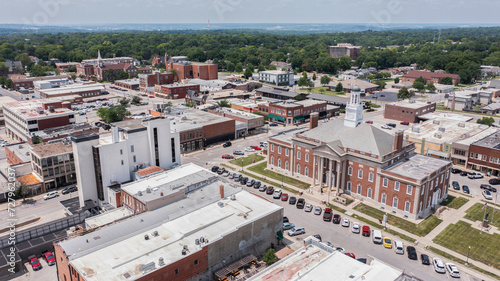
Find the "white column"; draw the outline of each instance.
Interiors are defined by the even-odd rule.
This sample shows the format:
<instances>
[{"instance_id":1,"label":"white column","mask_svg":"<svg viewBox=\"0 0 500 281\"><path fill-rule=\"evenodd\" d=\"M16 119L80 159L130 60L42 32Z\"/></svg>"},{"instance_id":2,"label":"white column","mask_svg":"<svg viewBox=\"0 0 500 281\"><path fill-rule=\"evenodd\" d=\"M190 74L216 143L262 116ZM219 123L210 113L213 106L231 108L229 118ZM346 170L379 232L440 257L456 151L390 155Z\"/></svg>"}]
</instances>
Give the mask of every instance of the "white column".
<instances>
[{"instance_id":1,"label":"white column","mask_svg":"<svg viewBox=\"0 0 500 281\"><path fill-rule=\"evenodd\" d=\"M316 180L317 174L316 176L316 171L317 159L316 161L317 156L313 155L313 181L312 186L315 187L316 185Z\"/></svg>"},{"instance_id":2,"label":"white column","mask_svg":"<svg viewBox=\"0 0 500 281\"><path fill-rule=\"evenodd\" d=\"M320 167L320 174L318 175L318 179L320 183L320 188L323 188L323 181L324 165L323 166L324 162L324 161L322 157L319 157L318 159Z\"/></svg>"}]
</instances>

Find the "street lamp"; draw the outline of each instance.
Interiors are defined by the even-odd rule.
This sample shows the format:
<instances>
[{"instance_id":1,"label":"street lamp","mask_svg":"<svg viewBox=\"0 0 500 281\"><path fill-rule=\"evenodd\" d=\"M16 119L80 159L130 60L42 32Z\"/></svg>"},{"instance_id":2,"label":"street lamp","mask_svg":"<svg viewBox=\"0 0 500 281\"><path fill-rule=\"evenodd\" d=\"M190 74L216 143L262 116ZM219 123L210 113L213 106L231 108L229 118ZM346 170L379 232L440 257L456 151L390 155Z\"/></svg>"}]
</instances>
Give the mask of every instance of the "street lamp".
<instances>
[{"instance_id":1,"label":"street lamp","mask_svg":"<svg viewBox=\"0 0 500 281\"><path fill-rule=\"evenodd\" d=\"M283 179L284 177L282 173L282 179L281 188L283 188Z\"/></svg>"},{"instance_id":2,"label":"street lamp","mask_svg":"<svg viewBox=\"0 0 500 281\"><path fill-rule=\"evenodd\" d=\"M242 167L241 171L243 172L243 158L241 158L241 169Z\"/></svg>"},{"instance_id":3,"label":"street lamp","mask_svg":"<svg viewBox=\"0 0 500 281\"><path fill-rule=\"evenodd\" d=\"M471 246L469 246L468 249L467 259L465 265L468 265L468 262L470 251Z\"/></svg>"}]
</instances>

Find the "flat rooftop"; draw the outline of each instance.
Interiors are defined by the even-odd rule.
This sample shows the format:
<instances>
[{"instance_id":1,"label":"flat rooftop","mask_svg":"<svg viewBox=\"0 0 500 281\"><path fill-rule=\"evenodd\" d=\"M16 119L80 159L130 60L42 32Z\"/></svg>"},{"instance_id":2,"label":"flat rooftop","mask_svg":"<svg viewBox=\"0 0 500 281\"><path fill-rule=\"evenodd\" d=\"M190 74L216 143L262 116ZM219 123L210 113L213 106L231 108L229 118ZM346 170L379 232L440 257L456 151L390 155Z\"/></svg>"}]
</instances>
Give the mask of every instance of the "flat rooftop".
<instances>
[{"instance_id":1,"label":"flat rooftop","mask_svg":"<svg viewBox=\"0 0 500 281\"><path fill-rule=\"evenodd\" d=\"M16 102L16 100L8 96L0 96L0 110L2 109L2 105L8 103Z\"/></svg>"},{"instance_id":2,"label":"flat rooftop","mask_svg":"<svg viewBox=\"0 0 500 281\"><path fill-rule=\"evenodd\" d=\"M462 122L451 120L428 120L421 124L415 125L410 129L405 131L405 135L412 139L425 139L426 142L441 143L450 143L456 140L472 136L488 128L488 126L475 123Z\"/></svg>"},{"instance_id":3,"label":"flat rooftop","mask_svg":"<svg viewBox=\"0 0 500 281\"><path fill-rule=\"evenodd\" d=\"M236 109L230 108L219 108L219 111L234 116L244 119L248 120L257 119L264 118L262 117L264 116L251 113Z\"/></svg>"},{"instance_id":4,"label":"flat rooftop","mask_svg":"<svg viewBox=\"0 0 500 281\"><path fill-rule=\"evenodd\" d=\"M119 220L132 216L134 213L130 208L124 207L120 207L104 213L94 216L85 219L85 223L88 228L95 228L107 225Z\"/></svg>"},{"instance_id":5,"label":"flat rooftop","mask_svg":"<svg viewBox=\"0 0 500 281\"><path fill-rule=\"evenodd\" d=\"M296 134L304 131L306 129L302 128L301 129L297 129L289 131L288 131L285 133L278 135L271 136L270 139L272 139L287 143L292 144L292 139L295 135Z\"/></svg>"},{"instance_id":6,"label":"flat rooftop","mask_svg":"<svg viewBox=\"0 0 500 281\"><path fill-rule=\"evenodd\" d=\"M413 179L418 180L422 180L438 170L445 167L450 164L450 161L437 158L429 156L425 156L420 154L414 154L394 164L382 169L382 170L399 175Z\"/></svg>"},{"instance_id":7,"label":"flat rooftop","mask_svg":"<svg viewBox=\"0 0 500 281\"><path fill-rule=\"evenodd\" d=\"M190 83L172 83L174 84L169 84L157 85L165 88L178 88L191 86L195 86L198 84Z\"/></svg>"},{"instance_id":8,"label":"flat rooftop","mask_svg":"<svg viewBox=\"0 0 500 281\"><path fill-rule=\"evenodd\" d=\"M481 139L474 143L474 145L488 148L495 149L500 149L500 135L497 131Z\"/></svg>"},{"instance_id":9,"label":"flat rooftop","mask_svg":"<svg viewBox=\"0 0 500 281\"><path fill-rule=\"evenodd\" d=\"M132 120L128 120L116 122L114 124L115 126L123 129L129 131L127 130L132 130L137 129L144 128L144 126L142 122L144 120L140 119L130 119Z\"/></svg>"},{"instance_id":10,"label":"flat rooftop","mask_svg":"<svg viewBox=\"0 0 500 281\"><path fill-rule=\"evenodd\" d=\"M297 101L294 103L299 104L300 104L304 106L305 107L307 106L311 106L319 104L326 104L326 102L324 101L315 100L311 99L307 99L308 100Z\"/></svg>"},{"instance_id":11,"label":"flat rooftop","mask_svg":"<svg viewBox=\"0 0 500 281\"><path fill-rule=\"evenodd\" d=\"M405 100L401 101L399 101L388 104L390 105L408 108L417 109L433 104L431 103L430 103L412 100L412 102Z\"/></svg>"},{"instance_id":12,"label":"flat rooftop","mask_svg":"<svg viewBox=\"0 0 500 281\"><path fill-rule=\"evenodd\" d=\"M43 109L43 104L56 101L58 100L46 99L33 99L26 101L19 101L11 103L4 104L4 109L7 109L11 111L16 115L24 119L40 117L52 116L61 115L66 115L73 114L72 110L65 108L58 108L53 112L48 111Z\"/></svg>"},{"instance_id":13,"label":"flat rooftop","mask_svg":"<svg viewBox=\"0 0 500 281\"><path fill-rule=\"evenodd\" d=\"M212 99L218 99L227 98L250 95L250 93L246 91L242 90L234 89L224 89L226 90L222 90L210 93L209 97Z\"/></svg>"},{"instance_id":14,"label":"flat rooftop","mask_svg":"<svg viewBox=\"0 0 500 281\"><path fill-rule=\"evenodd\" d=\"M79 84L75 84L61 87L57 88L47 89L43 89L37 90L40 92L50 96L53 95L68 94L81 92L86 91L98 91L103 90L105 89L103 84L98 83L96 84L84 84L86 85Z\"/></svg>"},{"instance_id":15,"label":"flat rooftop","mask_svg":"<svg viewBox=\"0 0 500 281\"><path fill-rule=\"evenodd\" d=\"M187 109L183 111L182 115L173 115L175 116L168 115L169 118L173 118L173 120L171 119L171 130L179 132L200 128L205 125L213 124L222 122L227 121L232 121L232 119L203 111L195 109Z\"/></svg>"},{"instance_id":16,"label":"flat rooftop","mask_svg":"<svg viewBox=\"0 0 500 281\"><path fill-rule=\"evenodd\" d=\"M224 236L269 214L281 211L281 207L245 191L240 191L235 194L235 200L228 198L218 200L205 205L199 204L195 208L181 209L177 206L166 206L155 211L139 215L129 220L112 225L84 236L61 242L60 246L64 249L70 260L70 264L88 281L101 280L113 281L118 280L135 280L144 276L145 271L156 269L160 266L157 261L162 257L166 265L176 262L200 251L202 246L195 244L195 240L203 236L206 241L216 241ZM167 214L164 210L175 210L171 207L177 207L176 212L183 214L178 216L174 213ZM158 220L158 216L162 219L161 223L148 225L148 221ZM182 254L183 247L187 247L189 251L186 256ZM145 235L149 236L149 240L145 240ZM152 235L155 230L158 236ZM94 248L93 244L100 244ZM205 242L204 246L211 242ZM156 218L152 218L153 214Z\"/></svg>"},{"instance_id":17,"label":"flat rooftop","mask_svg":"<svg viewBox=\"0 0 500 281\"><path fill-rule=\"evenodd\" d=\"M15 156L19 158L22 162L26 163L31 161L30 148L29 144L25 143L18 143L16 144L11 144L6 146L11 152L15 154Z\"/></svg>"},{"instance_id":18,"label":"flat rooftop","mask_svg":"<svg viewBox=\"0 0 500 281\"><path fill-rule=\"evenodd\" d=\"M135 79L130 79L116 80L115 83L117 82L133 86L138 85L139 85L139 79L137 78L133 78Z\"/></svg>"},{"instance_id":19,"label":"flat rooftop","mask_svg":"<svg viewBox=\"0 0 500 281\"><path fill-rule=\"evenodd\" d=\"M499 129L495 127L490 127L472 136L465 138L462 139L455 142L456 143L458 144L469 145L478 141L499 131Z\"/></svg>"},{"instance_id":20,"label":"flat rooftop","mask_svg":"<svg viewBox=\"0 0 500 281\"><path fill-rule=\"evenodd\" d=\"M462 114L452 113L448 113L440 112L434 111L436 112L432 112L424 114L419 116L420 119L431 120L451 120L463 122L467 122L473 119L472 117L463 115Z\"/></svg>"},{"instance_id":21,"label":"flat rooftop","mask_svg":"<svg viewBox=\"0 0 500 281\"><path fill-rule=\"evenodd\" d=\"M284 101L282 102L274 104L277 106L289 108L299 107L302 105L295 102L289 101Z\"/></svg>"},{"instance_id":22,"label":"flat rooftop","mask_svg":"<svg viewBox=\"0 0 500 281\"><path fill-rule=\"evenodd\" d=\"M38 136L43 139L45 138L49 138L61 136L70 135L73 133L80 132L93 129L97 127L90 124L91 123L79 123L73 124L57 127L46 129L39 131L31 132L31 134Z\"/></svg>"},{"instance_id":23,"label":"flat rooftop","mask_svg":"<svg viewBox=\"0 0 500 281\"><path fill-rule=\"evenodd\" d=\"M259 74L268 74L275 75L288 74L292 72L290 72L278 70L268 70L266 71L260 71Z\"/></svg>"},{"instance_id":24,"label":"flat rooftop","mask_svg":"<svg viewBox=\"0 0 500 281\"><path fill-rule=\"evenodd\" d=\"M73 147L71 143L72 142L65 143L61 141L60 142L48 143L44 143L33 145L32 150L32 152L40 157L44 158L45 157L52 156L69 153L73 151Z\"/></svg>"}]
</instances>

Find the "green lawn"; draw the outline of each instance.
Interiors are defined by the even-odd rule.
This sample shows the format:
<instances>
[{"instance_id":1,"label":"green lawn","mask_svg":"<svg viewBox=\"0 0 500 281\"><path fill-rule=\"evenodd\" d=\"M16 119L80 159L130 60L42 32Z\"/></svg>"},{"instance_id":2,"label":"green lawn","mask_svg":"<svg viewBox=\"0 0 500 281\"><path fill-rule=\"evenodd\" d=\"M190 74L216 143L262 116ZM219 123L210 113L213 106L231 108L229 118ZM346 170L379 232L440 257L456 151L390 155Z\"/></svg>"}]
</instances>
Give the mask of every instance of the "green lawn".
<instances>
[{"instance_id":1,"label":"green lawn","mask_svg":"<svg viewBox=\"0 0 500 281\"><path fill-rule=\"evenodd\" d=\"M500 234L492 234L484 233L480 234L480 230L471 227L471 225L463 221L460 221L455 224L450 224L438 235L433 240L434 242L467 257L468 248L470 245L470 258L500 270L500 255L498 255L498 245L500 245Z\"/></svg>"},{"instance_id":2,"label":"green lawn","mask_svg":"<svg viewBox=\"0 0 500 281\"><path fill-rule=\"evenodd\" d=\"M329 91L329 87L327 86L323 86L319 87L315 87L311 88L311 92L314 93L323 94L334 96L345 96L345 94L346 93L342 92ZM304 92L308 93L307 88L303 88L305 89L300 89ZM325 91L321 92L321 89Z\"/></svg>"},{"instance_id":3,"label":"green lawn","mask_svg":"<svg viewBox=\"0 0 500 281\"><path fill-rule=\"evenodd\" d=\"M466 214L464 218L468 219L472 221L482 221L485 214L485 211L490 213L489 214L488 219L490 224L496 226L496 227L500 227L500 209L496 208L495 209L495 215L493 216L493 212L493 207L488 205L483 211L482 207L485 205L481 203L477 203L473 205L473 206L466 210ZM493 217L493 222L492 219L492 215Z\"/></svg>"},{"instance_id":4,"label":"green lawn","mask_svg":"<svg viewBox=\"0 0 500 281\"><path fill-rule=\"evenodd\" d=\"M444 199L440 205L444 206L448 206L449 208L458 209L468 202L469 200L463 197L456 197L449 195L448 196L445 200Z\"/></svg>"},{"instance_id":5,"label":"green lawn","mask_svg":"<svg viewBox=\"0 0 500 281\"><path fill-rule=\"evenodd\" d=\"M266 178L270 178L278 181L281 182L282 178L284 183L297 187L301 189L308 189L311 185L311 184L304 182L301 181L291 177L286 176L282 176L281 174L267 170L265 170L267 166L267 162L263 162L261 163L256 165L249 168L247 169L249 170L256 173L260 174L266 177Z\"/></svg>"},{"instance_id":6,"label":"green lawn","mask_svg":"<svg viewBox=\"0 0 500 281\"><path fill-rule=\"evenodd\" d=\"M263 160L266 157L256 154L256 152L245 157L238 158L230 161L230 163L238 166L241 167L243 161L243 166L247 166L255 162L255 163Z\"/></svg>"},{"instance_id":7,"label":"green lawn","mask_svg":"<svg viewBox=\"0 0 500 281\"><path fill-rule=\"evenodd\" d=\"M434 216L431 216L424 220L420 223L418 225L407 220L393 215L388 213L388 219L387 223L398 228L403 229L411 233L422 237L426 235L443 221ZM381 210L371 207L361 203L357 205L354 209L370 216L377 219L382 219L385 212Z\"/></svg>"}]
</instances>

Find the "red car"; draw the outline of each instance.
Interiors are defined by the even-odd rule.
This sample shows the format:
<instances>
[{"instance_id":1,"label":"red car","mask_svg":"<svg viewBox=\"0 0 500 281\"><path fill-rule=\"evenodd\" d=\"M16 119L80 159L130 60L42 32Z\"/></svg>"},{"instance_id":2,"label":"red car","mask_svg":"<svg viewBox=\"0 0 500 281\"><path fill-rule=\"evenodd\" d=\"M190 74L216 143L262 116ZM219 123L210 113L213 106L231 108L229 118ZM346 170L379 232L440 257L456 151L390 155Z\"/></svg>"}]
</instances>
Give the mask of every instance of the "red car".
<instances>
[{"instance_id":1,"label":"red car","mask_svg":"<svg viewBox=\"0 0 500 281\"><path fill-rule=\"evenodd\" d=\"M31 265L34 271L40 270L42 267L42 266L38 259L35 255L33 255L28 257L29 262Z\"/></svg>"},{"instance_id":2,"label":"red car","mask_svg":"<svg viewBox=\"0 0 500 281\"><path fill-rule=\"evenodd\" d=\"M55 257L54 257L52 252L48 251L43 251L41 254L43 258L47 263L50 266L55 265L56 262Z\"/></svg>"},{"instance_id":3,"label":"red car","mask_svg":"<svg viewBox=\"0 0 500 281\"><path fill-rule=\"evenodd\" d=\"M261 150L261 147L257 146L250 146L252 149L257 150Z\"/></svg>"},{"instance_id":4,"label":"red car","mask_svg":"<svg viewBox=\"0 0 500 281\"><path fill-rule=\"evenodd\" d=\"M346 253L346 255L354 259L356 258L354 254L352 253Z\"/></svg>"},{"instance_id":5,"label":"red car","mask_svg":"<svg viewBox=\"0 0 500 281\"><path fill-rule=\"evenodd\" d=\"M372 124L373 124L373 121L367 120L369 121L365 121L365 123Z\"/></svg>"},{"instance_id":6,"label":"red car","mask_svg":"<svg viewBox=\"0 0 500 281\"><path fill-rule=\"evenodd\" d=\"M362 235L366 237L369 237L370 235L370 227L366 225L365 224L362 228Z\"/></svg>"},{"instance_id":7,"label":"red car","mask_svg":"<svg viewBox=\"0 0 500 281\"><path fill-rule=\"evenodd\" d=\"M223 157L221 158L226 159L234 159L234 156L227 154L221 156Z\"/></svg>"},{"instance_id":8,"label":"red car","mask_svg":"<svg viewBox=\"0 0 500 281\"><path fill-rule=\"evenodd\" d=\"M404 121L399 123L402 125L409 125L409 122Z\"/></svg>"},{"instance_id":9,"label":"red car","mask_svg":"<svg viewBox=\"0 0 500 281\"><path fill-rule=\"evenodd\" d=\"M287 201L288 199L288 194L287 193L283 193L281 197L281 201Z\"/></svg>"},{"instance_id":10,"label":"red car","mask_svg":"<svg viewBox=\"0 0 500 281\"><path fill-rule=\"evenodd\" d=\"M156 96L150 95L149 98L154 98Z\"/></svg>"},{"instance_id":11,"label":"red car","mask_svg":"<svg viewBox=\"0 0 500 281\"><path fill-rule=\"evenodd\" d=\"M104 101L110 100L107 98L102 98L103 102Z\"/></svg>"}]
</instances>

